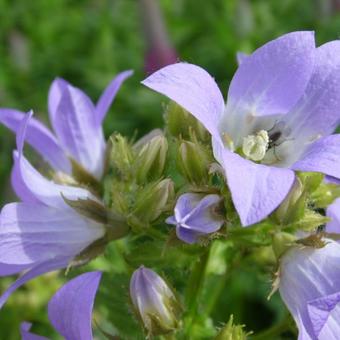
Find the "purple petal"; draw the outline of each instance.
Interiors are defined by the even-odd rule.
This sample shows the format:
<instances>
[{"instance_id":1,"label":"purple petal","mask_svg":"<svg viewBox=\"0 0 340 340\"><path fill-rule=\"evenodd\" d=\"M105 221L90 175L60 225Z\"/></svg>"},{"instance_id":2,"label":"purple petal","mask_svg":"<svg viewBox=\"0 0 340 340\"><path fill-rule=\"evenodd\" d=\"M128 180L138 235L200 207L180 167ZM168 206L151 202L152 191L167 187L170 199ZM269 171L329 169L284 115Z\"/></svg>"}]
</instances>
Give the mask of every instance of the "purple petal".
<instances>
[{"instance_id":1,"label":"purple petal","mask_svg":"<svg viewBox=\"0 0 340 340\"><path fill-rule=\"evenodd\" d=\"M50 206L57 207L55 208L71 209L65 202L62 196L72 200L81 199L86 199L88 198L95 199L91 193L85 189L63 185L59 185L45 178L38 172L37 172L22 154L25 135L27 126L28 126L32 113L28 113L24 119L17 133L17 145L18 151L14 153L14 160L17 173L16 176L17 184L21 186L20 190L24 190L26 196L30 191L31 197L34 196L36 200ZM21 187L26 186L25 190Z\"/></svg>"},{"instance_id":2,"label":"purple petal","mask_svg":"<svg viewBox=\"0 0 340 340\"><path fill-rule=\"evenodd\" d=\"M254 163L242 158L238 155L229 151L220 141L213 138L213 146L215 158L219 161L225 172L228 186L231 192L233 202L241 220L242 226L247 226L259 222L273 212L284 199L289 192L293 184L295 176L292 170L281 168L271 167Z\"/></svg>"},{"instance_id":3,"label":"purple petal","mask_svg":"<svg viewBox=\"0 0 340 340\"><path fill-rule=\"evenodd\" d=\"M326 245L322 248L315 249L310 247L296 247L292 248L285 253L281 259L280 274L280 286L279 288L281 296L295 320L300 330L307 340L306 331L311 339L337 339L333 334L339 334L339 326L337 322L339 315L339 307L337 306L328 317L319 336L315 333L315 330L319 331L320 327L325 319L322 312L317 315L315 308L311 310L308 304L315 300L329 296L340 291L340 245L336 242L329 239L325 239ZM311 318L310 311L312 312L312 320ZM314 325L313 321L317 322Z\"/></svg>"},{"instance_id":4,"label":"purple petal","mask_svg":"<svg viewBox=\"0 0 340 340\"><path fill-rule=\"evenodd\" d=\"M0 277L13 275L18 273L21 272L31 266L26 265L16 265L4 263L0 263Z\"/></svg>"},{"instance_id":5,"label":"purple petal","mask_svg":"<svg viewBox=\"0 0 340 340\"><path fill-rule=\"evenodd\" d=\"M175 209L174 210L176 219L179 221L183 219L186 215L190 214L191 212L194 208L199 202L202 198L203 196L198 194L190 193L185 193L179 197L176 203Z\"/></svg>"},{"instance_id":6,"label":"purple petal","mask_svg":"<svg viewBox=\"0 0 340 340\"><path fill-rule=\"evenodd\" d=\"M296 170L305 171L320 172L333 177L340 178L340 136L338 133L337 135L333 135L322 138L311 144L306 150L300 159L294 165L293 163L292 169Z\"/></svg>"},{"instance_id":7,"label":"purple petal","mask_svg":"<svg viewBox=\"0 0 340 340\"><path fill-rule=\"evenodd\" d=\"M98 126L101 126L105 117L123 82L133 74L133 70L129 70L120 73L114 78L106 88L99 99L96 105L96 121Z\"/></svg>"},{"instance_id":8,"label":"purple petal","mask_svg":"<svg viewBox=\"0 0 340 340\"><path fill-rule=\"evenodd\" d=\"M43 262L34 267L25 273L21 276L1 295L0 300L0 309L2 307L13 292L22 285L38 276L42 275L48 272L54 271L62 268L66 268L71 258L57 258Z\"/></svg>"},{"instance_id":9,"label":"purple petal","mask_svg":"<svg viewBox=\"0 0 340 340\"><path fill-rule=\"evenodd\" d=\"M331 218L331 221L326 224L326 232L333 233L339 233L340 235L340 198L338 198L327 208L327 212L326 215Z\"/></svg>"},{"instance_id":10,"label":"purple petal","mask_svg":"<svg viewBox=\"0 0 340 340\"><path fill-rule=\"evenodd\" d=\"M37 120L32 117L29 122L26 133L25 138L30 145L55 169L68 173L71 173L71 165L64 152L55 137L50 131L50 130ZM10 129L14 132L18 132L19 127L25 115L23 112L10 109L0 109L0 122Z\"/></svg>"},{"instance_id":11,"label":"purple petal","mask_svg":"<svg viewBox=\"0 0 340 340\"><path fill-rule=\"evenodd\" d=\"M48 207L40 204L13 203L5 205L1 212L0 231L0 263L19 265L33 265L52 258L63 257L73 257L90 244L97 239L103 236L104 231L102 226L87 219L83 218L71 210L66 211Z\"/></svg>"},{"instance_id":12,"label":"purple petal","mask_svg":"<svg viewBox=\"0 0 340 340\"><path fill-rule=\"evenodd\" d=\"M214 80L206 71L199 67L191 64L181 63L171 65L167 66L153 74L143 81L142 84L156 91L165 95L188 111L198 119L213 136L218 134L218 126L221 116L224 111L224 101L221 93L217 85Z\"/></svg>"},{"instance_id":13,"label":"purple petal","mask_svg":"<svg viewBox=\"0 0 340 340\"><path fill-rule=\"evenodd\" d=\"M96 177L100 178L102 174L103 170L105 148L105 144L102 127L97 125L96 118L95 107L89 98L80 90L68 84L63 86L60 100L55 113L51 115L51 122L55 132L62 146L69 154L72 157L88 171Z\"/></svg>"},{"instance_id":14,"label":"purple petal","mask_svg":"<svg viewBox=\"0 0 340 340\"><path fill-rule=\"evenodd\" d=\"M246 58L250 55L242 52L237 52L236 55L236 57L238 65L241 65L246 59Z\"/></svg>"},{"instance_id":15,"label":"purple petal","mask_svg":"<svg viewBox=\"0 0 340 340\"><path fill-rule=\"evenodd\" d=\"M50 321L56 330L67 339L72 340L80 339L83 340L93 340L91 323L92 317L92 313L95 297L101 278L101 272L90 272L78 276L67 283L53 296L48 305L48 313Z\"/></svg>"},{"instance_id":16,"label":"purple petal","mask_svg":"<svg viewBox=\"0 0 340 340\"><path fill-rule=\"evenodd\" d=\"M70 85L67 81L61 78L56 78L52 83L49 90L48 97L48 110L51 123L52 122L56 121L58 119L57 115L57 111L63 91L68 86L66 85Z\"/></svg>"},{"instance_id":17,"label":"purple petal","mask_svg":"<svg viewBox=\"0 0 340 340\"><path fill-rule=\"evenodd\" d=\"M243 108L248 108L253 111L255 115L263 115L285 113L289 111L297 102L304 92L313 70L314 63L315 45L313 32L302 32L289 33L262 46L245 59L239 67L231 82L228 94L228 103L229 111L235 111L235 114Z\"/></svg>"},{"instance_id":18,"label":"purple petal","mask_svg":"<svg viewBox=\"0 0 340 340\"><path fill-rule=\"evenodd\" d=\"M34 334L30 332L31 324L32 323L24 322L22 323L21 324L20 330L21 334L21 339L24 340L49 340L48 338Z\"/></svg>"},{"instance_id":19,"label":"purple petal","mask_svg":"<svg viewBox=\"0 0 340 340\"><path fill-rule=\"evenodd\" d=\"M196 230L188 229L186 229L180 226L179 226L177 227L176 228L176 234L178 238L184 242L189 244L193 244L197 242L199 238L200 237L206 235L203 233L197 232Z\"/></svg>"},{"instance_id":20,"label":"purple petal","mask_svg":"<svg viewBox=\"0 0 340 340\"><path fill-rule=\"evenodd\" d=\"M19 162L14 162L14 165L12 169L11 176L11 180L12 188L20 200L27 203L39 203L39 201L32 193L27 187L23 181L21 175L20 167L19 166ZM15 161L16 154L15 152L13 156L14 158Z\"/></svg>"},{"instance_id":21,"label":"purple petal","mask_svg":"<svg viewBox=\"0 0 340 340\"><path fill-rule=\"evenodd\" d=\"M308 303L308 311L314 330L315 335L318 336L325 325L329 316L332 311L340 301L340 292L339 292L313 300ZM340 326L338 326L338 333L340 330Z\"/></svg>"},{"instance_id":22,"label":"purple petal","mask_svg":"<svg viewBox=\"0 0 340 340\"><path fill-rule=\"evenodd\" d=\"M339 122L340 116L340 98L339 94L340 88L340 41L332 41L316 49L316 63L313 74L304 95L291 112L287 115L284 120L291 129L291 135L296 138L302 135L309 139L327 135L333 132Z\"/></svg>"}]
</instances>

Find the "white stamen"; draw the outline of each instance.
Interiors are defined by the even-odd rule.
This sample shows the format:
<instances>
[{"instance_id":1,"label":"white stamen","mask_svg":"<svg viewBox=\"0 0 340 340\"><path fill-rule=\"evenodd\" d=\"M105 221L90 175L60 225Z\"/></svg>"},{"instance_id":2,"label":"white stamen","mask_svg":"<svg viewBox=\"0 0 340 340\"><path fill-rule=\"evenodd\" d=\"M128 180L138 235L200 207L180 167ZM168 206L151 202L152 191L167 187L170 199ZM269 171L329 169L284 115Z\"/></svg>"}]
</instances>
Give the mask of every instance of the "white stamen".
<instances>
[{"instance_id":1,"label":"white stamen","mask_svg":"<svg viewBox=\"0 0 340 340\"><path fill-rule=\"evenodd\" d=\"M263 130L258 131L255 135L250 135L246 137L243 138L243 143L242 150L244 154L247 158L252 160L255 161L261 161L265 156L268 148L269 142L269 137L267 131Z\"/></svg>"}]
</instances>

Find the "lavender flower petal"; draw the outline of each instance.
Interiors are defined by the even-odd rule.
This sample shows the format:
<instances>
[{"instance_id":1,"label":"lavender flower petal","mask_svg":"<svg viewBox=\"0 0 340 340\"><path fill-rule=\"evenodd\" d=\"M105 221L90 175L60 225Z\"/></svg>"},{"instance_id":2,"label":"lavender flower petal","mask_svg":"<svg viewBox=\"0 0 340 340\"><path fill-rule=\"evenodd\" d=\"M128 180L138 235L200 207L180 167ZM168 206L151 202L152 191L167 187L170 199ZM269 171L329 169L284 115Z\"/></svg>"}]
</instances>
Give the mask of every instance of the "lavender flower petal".
<instances>
[{"instance_id":1,"label":"lavender flower petal","mask_svg":"<svg viewBox=\"0 0 340 340\"><path fill-rule=\"evenodd\" d=\"M57 184L44 178L39 172L37 172L23 155L23 147L26 130L32 115L32 112L26 116L21 125L17 134L17 150L14 154L15 167L19 168L17 176L18 185L25 185L26 187L25 191L30 193L39 201L49 206L52 206L58 208L68 208L68 205L64 201L62 195L67 198L73 200L90 198L95 199L91 193L85 189Z\"/></svg>"},{"instance_id":2,"label":"lavender flower petal","mask_svg":"<svg viewBox=\"0 0 340 340\"><path fill-rule=\"evenodd\" d=\"M62 146L69 154L73 158L89 172L98 178L102 176L105 150L105 142L102 127L96 123L95 108L90 99L80 90L70 85L63 82L61 86L62 88L61 96L55 113L50 115L53 128Z\"/></svg>"},{"instance_id":3,"label":"lavender flower petal","mask_svg":"<svg viewBox=\"0 0 340 340\"><path fill-rule=\"evenodd\" d=\"M59 143L50 130L36 119L32 118L29 122L26 133L25 138L30 145L55 169L67 173L71 173L71 165ZM4 124L8 128L14 132L17 132L24 117L25 113L16 110L8 109L0 109L0 123Z\"/></svg>"},{"instance_id":4,"label":"lavender flower petal","mask_svg":"<svg viewBox=\"0 0 340 340\"><path fill-rule=\"evenodd\" d=\"M313 32L293 32L282 36L264 45L251 54L239 67L233 78L229 88L227 114L237 114L245 108L250 108L254 111L254 115L263 115L285 113L289 111L296 103L302 95L311 76L314 64L314 57L315 45Z\"/></svg>"},{"instance_id":5,"label":"lavender flower petal","mask_svg":"<svg viewBox=\"0 0 340 340\"><path fill-rule=\"evenodd\" d=\"M41 336L35 334L30 332L31 324L31 323L26 322L22 322L20 328L21 336L21 340L49 340L48 338Z\"/></svg>"},{"instance_id":6,"label":"lavender flower petal","mask_svg":"<svg viewBox=\"0 0 340 340\"><path fill-rule=\"evenodd\" d=\"M85 340L93 340L91 323L92 317L92 313L95 297L101 277L101 272L90 272L81 275L70 281L61 288L51 299L48 306L48 313L50 321L57 331L68 340L78 339Z\"/></svg>"},{"instance_id":7,"label":"lavender flower petal","mask_svg":"<svg viewBox=\"0 0 340 340\"><path fill-rule=\"evenodd\" d=\"M106 115L121 86L123 82L133 74L133 70L129 70L120 73L111 81L102 94L97 103L95 108L96 114L96 121L98 126L101 126Z\"/></svg>"},{"instance_id":8,"label":"lavender flower petal","mask_svg":"<svg viewBox=\"0 0 340 340\"><path fill-rule=\"evenodd\" d=\"M62 258L58 258L46 261L39 264L32 268L21 276L1 295L0 300L0 309L2 307L13 292L22 285L40 275L63 268L67 266L71 258Z\"/></svg>"},{"instance_id":9,"label":"lavender flower petal","mask_svg":"<svg viewBox=\"0 0 340 340\"><path fill-rule=\"evenodd\" d=\"M280 294L294 318L301 334L305 339L336 340L336 334L339 334L339 326L336 321L340 315L340 304L333 309L329 308L328 317L325 317L326 310L320 311L320 304L317 299L330 302L330 298L334 294L338 294L340 290L340 245L336 242L329 239L325 239L326 244L323 248L315 249L308 247L294 247L284 254L281 260L280 273ZM318 305L319 313L316 309Z\"/></svg>"},{"instance_id":10,"label":"lavender flower petal","mask_svg":"<svg viewBox=\"0 0 340 340\"><path fill-rule=\"evenodd\" d=\"M339 233L340 235L340 198L338 198L329 206L328 206L326 215L331 218L331 221L326 224L326 232L331 233Z\"/></svg>"},{"instance_id":11,"label":"lavender flower petal","mask_svg":"<svg viewBox=\"0 0 340 340\"><path fill-rule=\"evenodd\" d=\"M224 220L221 216L217 215L213 210L221 200L220 196L213 194L207 195L187 193L180 196L175 207L175 215L170 217L166 221L166 223L175 225L178 238L187 243L194 243L198 241L199 237L215 232L222 227Z\"/></svg>"},{"instance_id":12,"label":"lavender flower petal","mask_svg":"<svg viewBox=\"0 0 340 340\"><path fill-rule=\"evenodd\" d=\"M30 267L29 265L17 265L4 263L0 263L0 277L7 276L8 276L19 273L26 269Z\"/></svg>"},{"instance_id":13,"label":"lavender flower petal","mask_svg":"<svg viewBox=\"0 0 340 340\"><path fill-rule=\"evenodd\" d=\"M295 170L305 171L320 172L333 177L340 178L340 134L335 135L331 135L320 139L310 145L301 157L291 168Z\"/></svg>"},{"instance_id":14,"label":"lavender flower petal","mask_svg":"<svg viewBox=\"0 0 340 340\"><path fill-rule=\"evenodd\" d=\"M340 103L340 98L339 94L340 88L340 41L332 41L323 45L316 49L316 64L312 76L305 93L297 104L288 115L285 116L284 121L291 130L291 136L299 141L302 136L309 141L320 136L324 136L333 132L340 119L340 113L339 109Z\"/></svg>"},{"instance_id":15,"label":"lavender flower petal","mask_svg":"<svg viewBox=\"0 0 340 340\"><path fill-rule=\"evenodd\" d=\"M1 210L0 233L0 262L7 264L20 265L34 265L52 258L63 257L74 257L95 240L103 236L104 232L103 226L92 221L82 217L71 210L61 210L49 207L39 204L12 203L7 205Z\"/></svg>"},{"instance_id":16,"label":"lavender flower petal","mask_svg":"<svg viewBox=\"0 0 340 340\"><path fill-rule=\"evenodd\" d=\"M206 71L199 67L191 64L181 63L171 65L167 66L153 74L143 81L142 84L156 91L165 95L188 111L198 119L212 135L218 136L218 125L224 110L224 101L221 93L217 85L214 80Z\"/></svg>"},{"instance_id":17,"label":"lavender flower petal","mask_svg":"<svg viewBox=\"0 0 340 340\"><path fill-rule=\"evenodd\" d=\"M213 139L213 147L215 157L224 168L234 204L239 215L243 226L248 226L258 222L269 215L284 199L290 190L293 184L295 176L293 171L288 169L272 167L253 163L240 157L239 155L231 152L221 144L219 140Z\"/></svg>"}]
</instances>

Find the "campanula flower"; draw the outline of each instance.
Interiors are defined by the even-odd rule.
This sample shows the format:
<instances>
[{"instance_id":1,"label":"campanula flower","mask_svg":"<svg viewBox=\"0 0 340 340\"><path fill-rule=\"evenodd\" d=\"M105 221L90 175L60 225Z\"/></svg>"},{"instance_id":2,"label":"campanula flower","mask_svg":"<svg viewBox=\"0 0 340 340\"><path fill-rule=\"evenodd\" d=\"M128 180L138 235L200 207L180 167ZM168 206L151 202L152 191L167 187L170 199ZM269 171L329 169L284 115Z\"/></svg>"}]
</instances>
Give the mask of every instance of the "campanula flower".
<instances>
[{"instance_id":1,"label":"campanula flower","mask_svg":"<svg viewBox=\"0 0 340 340\"><path fill-rule=\"evenodd\" d=\"M32 113L28 113L17 132L17 149L14 153L14 166L16 175L15 179L19 195L23 202L6 204L3 208L0 217L0 277L26 271L3 294L0 298L0 308L13 291L29 280L50 271L66 267L80 252L105 235L105 226L79 214L65 202L65 198L72 201L80 199L98 201L88 190L79 187L56 184L42 176L29 162L23 154L23 150L25 135Z\"/></svg>"},{"instance_id":2,"label":"campanula flower","mask_svg":"<svg viewBox=\"0 0 340 340\"><path fill-rule=\"evenodd\" d=\"M204 69L191 64L179 63L168 66L158 71L143 81L144 85L169 97L197 118L212 135L213 154L224 170L234 205L240 217L242 225L247 226L258 222L270 214L283 200L291 189L295 177L294 170L320 172L339 179L340 173L340 135L331 135L340 119L340 41L333 41L316 48L313 32L294 32L285 35L262 46L252 54L243 58L231 82L226 103L213 78Z\"/></svg>"},{"instance_id":3,"label":"campanula flower","mask_svg":"<svg viewBox=\"0 0 340 340\"><path fill-rule=\"evenodd\" d=\"M282 298L294 318L299 330L299 340L335 340L339 338L340 330L339 320L340 318L340 242L324 237L321 241L325 244L321 247L301 246L301 245L290 248L282 257L280 262L279 279L279 290ZM333 219L326 226L326 232L331 233L340 233L340 200L338 200L327 209L327 215Z\"/></svg>"},{"instance_id":4,"label":"campanula flower","mask_svg":"<svg viewBox=\"0 0 340 340\"><path fill-rule=\"evenodd\" d=\"M175 295L164 280L160 276L150 269L149 269L142 266L134 272L131 278L130 285L130 296L137 315L142 322L145 329L151 335L156 335L168 333L176 329L178 325L178 315L180 312L180 307Z\"/></svg>"},{"instance_id":5,"label":"campanula flower","mask_svg":"<svg viewBox=\"0 0 340 340\"><path fill-rule=\"evenodd\" d=\"M54 134L46 126L36 119L32 118L29 123L25 139L42 157L56 172L62 172L68 174L72 174L72 161L75 162L95 178L100 179L103 174L105 151L106 146L102 126L103 120L123 81L131 75L133 71L126 71L117 75L107 87L95 106L86 94L59 77L52 82L49 92L48 101L49 118L54 131ZM25 113L12 109L1 108L0 111L0 122L13 131L17 131Z\"/></svg>"},{"instance_id":6,"label":"campanula flower","mask_svg":"<svg viewBox=\"0 0 340 340\"><path fill-rule=\"evenodd\" d=\"M210 234L217 231L222 227L224 220L221 216L217 214L216 209L218 205L221 201L221 197L215 194L206 195L190 193L187 193L180 196L177 201L174 211L174 216L169 217L166 221L166 223L175 225L178 238L187 243L194 243L198 241L200 237Z\"/></svg>"},{"instance_id":7,"label":"campanula flower","mask_svg":"<svg viewBox=\"0 0 340 340\"><path fill-rule=\"evenodd\" d=\"M55 295L51 299L48 305L48 316L51 323L61 336L68 340L93 340L92 329L92 313L95 297L101 278L101 272L89 272L78 276L67 283L57 291ZM30 332L31 323L24 322L21 326L21 332L22 340L48 340L48 338L37 335Z\"/></svg>"}]
</instances>

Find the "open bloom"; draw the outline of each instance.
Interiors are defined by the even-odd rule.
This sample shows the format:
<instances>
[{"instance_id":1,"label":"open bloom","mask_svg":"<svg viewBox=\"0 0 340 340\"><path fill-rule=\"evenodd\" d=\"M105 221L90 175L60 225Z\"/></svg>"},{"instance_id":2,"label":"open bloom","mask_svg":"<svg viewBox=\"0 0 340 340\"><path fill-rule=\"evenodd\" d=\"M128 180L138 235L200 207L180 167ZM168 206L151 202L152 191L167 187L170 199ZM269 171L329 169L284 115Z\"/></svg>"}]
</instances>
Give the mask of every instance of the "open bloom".
<instances>
[{"instance_id":1,"label":"open bloom","mask_svg":"<svg viewBox=\"0 0 340 340\"><path fill-rule=\"evenodd\" d=\"M103 173L105 150L105 143L102 126L103 120L123 81L132 74L132 71L125 71L116 76L107 87L95 106L84 92L60 78L55 79L50 88L48 102L49 116L55 135L43 124L33 118L30 120L25 137L27 141L43 158L57 172L62 172L68 174L72 174L72 164L71 160L75 162L95 178L100 179ZM12 130L16 132L25 113L15 110L2 108L0 111L0 122Z\"/></svg>"},{"instance_id":2,"label":"open bloom","mask_svg":"<svg viewBox=\"0 0 340 340\"><path fill-rule=\"evenodd\" d=\"M0 217L0 276L4 276L25 271L4 293L0 298L0 308L13 291L29 280L44 273L61 268L65 268L80 252L97 240L103 237L105 233L105 226L79 214L66 204L64 198L71 200L84 199L98 200L87 190L79 187L62 185L57 184L43 177L29 162L23 155L24 138L32 113L28 113L17 132L17 149L14 153L14 169L17 192L23 202L6 204L3 208Z\"/></svg>"},{"instance_id":3,"label":"open bloom","mask_svg":"<svg viewBox=\"0 0 340 340\"><path fill-rule=\"evenodd\" d=\"M131 299L139 319L143 322L143 325L149 334L154 335L164 334L172 331L177 328L178 322L178 314L180 311L179 305L174 294L165 281L160 276L150 269L149 269L142 266L134 272L131 278L130 285L130 293Z\"/></svg>"},{"instance_id":4,"label":"open bloom","mask_svg":"<svg viewBox=\"0 0 340 340\"><path fill-rule=\"evenodd\" d=\"M280 267L280 280L279 288L281 296L295 320L299 330L299 340L335 340L339 339L340 327L340 243L326 238L322 240L326 244L321 248L317 248L296 246L287 251L282 257ZM333 218L332 222L328 223L326 227L326 232L336 233L340 233L340 202L338 199L328 210L327 215Z\"/></svg>"},{"instance_id":5,"label":"open bloom","mask_svg":"<svg viewBox=\"0 0 340 340\"><path fill-rule=\"evenodd\" d=\"M91 321L92 319L92 313L95 297L101 278L101 272L90 272L78 276L67 283L61 288L57 292L51 299L48 305L48 316L51 323L56 330L67 340L93 340ZM21 326L21 332L22 340L48 340L48 338L37 335L30 332L31 323L24 322Z\"/></svg>"},{"instance_id":6,"label":"open bloom","mask_svg":"<svg viewBox=\"0 0 340 340\"><path fill-rule=\"evenodd\" d=\"M200 67L191 64L181 63L168 66L158 71L143 81L144 85L169 97L195 116L211 134L215 158L223 167L234 205L244 226L254 224L269 215L285 198L294 181L294 170L322 172L337 179L340 175L340 135L331 135L340 119L340 41L332 41L316 49L312 32L292 32L268 43L243 59L230 84L226 105L221 93L212 77Z\"/></svg>"},{"instance_id":7,"label":"open bloom","mask_svg":"<svg viewBox=\"0 0 340 340\"><path fill-rule=\"evenodd\" d=\"M193 243L197 242L199 238L208 234L215 232L220 229L224 222L223 218L214 211L221 200L220 196L213 194L207 195L188 193L180 196L177 201L174 212L174 216L169 217L166 221L166 223L176 225L176 233L179 239L187 243Z\"/></svg>"}]
</instances>

